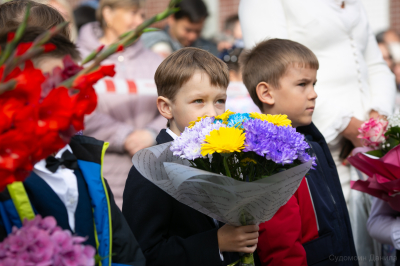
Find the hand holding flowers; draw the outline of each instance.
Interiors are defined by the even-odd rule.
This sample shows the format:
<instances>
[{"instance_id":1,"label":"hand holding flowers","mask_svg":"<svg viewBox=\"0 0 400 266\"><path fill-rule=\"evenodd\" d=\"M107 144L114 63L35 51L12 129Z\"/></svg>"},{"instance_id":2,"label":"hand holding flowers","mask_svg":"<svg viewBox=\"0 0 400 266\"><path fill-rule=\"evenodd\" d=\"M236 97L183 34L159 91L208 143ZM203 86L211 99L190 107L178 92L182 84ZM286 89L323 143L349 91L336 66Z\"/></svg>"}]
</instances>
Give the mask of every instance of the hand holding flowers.
<instances>
[{"instance_id":1,"label":"hand holding flowers","mask_svg":"<svg viewBox=\"0 0 400 266\"><path fill-rule=\"evenodd\" d=\"M400 190L400 115L392 115L387 121L372 118L361 126L359 130L360 134L359 137L370 150L364 153L360 152L353 155L348 158L349 162L355 167L367 175L368 179L364 181L360 180L351 183L352 188L369 194L389 202L394 209L400 210L400 197L396 196Z\"/></svg>"},{"instance_id":2,"label":"hand holding flowers","mask_svg":"<svg viewBox=\"0 0 400 266\"><path fill-rule=\"evenodd\" d=\"M280 207L286 203L296 190L304 176L313 165L315 158L308 153L310 147L303 136L291 127L291 121L284 115L274 116L255 113L235 113L227 111L221 115L214 117L200 117L184 130L181 135L171 143L162 144L142 150L135 154L132 160L135 167L143 176L177 200L213 218L226 224L218 230L218 237L221 250L251 252L255 250L257 241L258 228L254 225L271 219ZM254 265L252 253L241 257L241 265Z\"/></svg>"}]
</instances>

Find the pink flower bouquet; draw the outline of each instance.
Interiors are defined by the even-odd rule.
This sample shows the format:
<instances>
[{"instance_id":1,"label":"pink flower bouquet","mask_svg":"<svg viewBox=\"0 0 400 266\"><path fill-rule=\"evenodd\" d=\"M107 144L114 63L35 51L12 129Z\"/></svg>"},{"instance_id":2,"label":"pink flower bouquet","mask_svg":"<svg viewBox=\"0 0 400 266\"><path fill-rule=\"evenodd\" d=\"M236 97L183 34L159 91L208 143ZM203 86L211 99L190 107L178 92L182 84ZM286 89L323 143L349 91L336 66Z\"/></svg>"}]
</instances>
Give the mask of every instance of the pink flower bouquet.
<instances>
[{"instance_id":1,"label":"pink flower bouquet","mask_svg":"<svg viewBox=\"0 0 400 266\"><path fill-rule=\"evenodd\" d=\"M12 232L0 245L0 266L83 266L81 265L90 266L95 264L95 256L96 250L91 246L82 245L86 238L74 236L67 230L63 230L57 226L56 221L53 217L47 217L43 219L38 215L33 220L24 222L23 226L18 230L15 226Z\"/></svg>"},{"instance_id":2,"label":"pink flower bouquet","mask_svg":"<svg viewBox=\"0 0 400 266\"><path fill-rule=\"evenodd\" d=\"M400 115L389 118L389 122L371 119L367 122L359 129L360 133L359 138L363 138L365 146L370 147L367 149L357 148L351 157L348 158L349 162L356 168L367 175L368 179L364 181L360 180L351 182L352 189L358 190L392 203L391 206L400 211L400 206L394 206L393 202L398 202L393 198L400 193ZM367 152L362 152L367 150Z\"/></svg>"},{"instance_id":3,"label":"pink flower bouquet","mask_svg":"<svg viewBox=\"0 0 400 266\"><path fill-rule=\"evenodd\" d=\"M385 134L387 130L388 122L380 119L375 119L371 118L370 120L362 124L361 128L359 128L360 136L359 134L358 138L361 138L364 145L365 146L375 149L384 141L386 140Z\"/></svg>"}]
</instances>

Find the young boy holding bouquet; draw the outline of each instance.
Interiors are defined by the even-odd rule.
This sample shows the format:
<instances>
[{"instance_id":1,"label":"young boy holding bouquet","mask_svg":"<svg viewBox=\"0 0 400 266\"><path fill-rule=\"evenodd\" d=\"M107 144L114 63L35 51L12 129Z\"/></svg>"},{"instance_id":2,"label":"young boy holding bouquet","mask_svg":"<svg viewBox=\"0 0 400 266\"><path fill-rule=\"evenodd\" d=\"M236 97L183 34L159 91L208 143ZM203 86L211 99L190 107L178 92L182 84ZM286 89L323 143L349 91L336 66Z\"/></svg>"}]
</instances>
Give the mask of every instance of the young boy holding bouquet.
<instances>
[{"instance_id":1,"label":"young boy holding bouquet","mask_svg":"<svg viewBox=\"0 0 400 266\"><path fill-rule=\"evenodd\" d=\"M315 55L306 47L293 41L278 39L273 39L259 43L242 57L241 61L244 82L255 104L266 114L286 114L298 132L304 134L310 146L310 153L317 158L315 169L310 170L295 194L286 205L282 206L272 219L260 225L260 234L257 252L261 265L358 265L348 212L335 165L324 138L312 122L312 116L317 96L314 89L319 64Z\"/></svg>"},{"instance_id":2,"label":"young boy holding bouquet","mask_svg":"<svg viewBox=\"0 0 400 266\"><path fill-rule=\"evenodd\" d=\"M258 238L258 226L254 225L236 227L223 224L179 202L145 178L133 166L127 180L123 198L123 206L122 210L142 249L147 261L147 265L161 266L165 265L188 266L205 265L209 266L220 265L227 265L239 259L239 254L234 252L252 253L256 249ZM195 48L183 48L172 54L163 61L156 72L155 77L158 93L157 105L160 112L168 121L168 128L161 131L156 140L160 144L172 141L183 132L185 128L199 117L220 115L225 112L226 91L229 81L229 73L225 64L207 51Z\"/></svg>"},{"instance_id":3,"label":"young boy holding bouquet","mask_svg":"<svg viewBox=\"0 0 400 266\"><path fill-rule=\"evenodd\" d=\"M65 230L69 230L72 234L86 238L85 245L90 245L97 249L102 265L133 265L137 266L146 264L143 254L123 215L115 203L112 192L101 173L104 153L108 143L80 135L76 135L71 138L69 143L53 155L35 164L32 171L23 183L17 182L11 184L0 195L0 240L4 239L11 231L13 226L21 227L24 218L31 219L36 215L55 217L58 226ZM54 67L63 65L63 58L68 55L75 61L80 61L80 56L75 45L63 35L57 34L48 41L55 49L47 53L32 57L33 64L45 73ZM18 43L30 43L46 31L42 28L36 27L28 27ZM70 61L69 69L63 71L62 75L68 75L81 69ZM0 45L3 51L6 43L9 32L15 32L14 28L0 36ZM54 99L54 104L62 104L63 99ZM50 108L47 113L53 114ZM53 79L61 78L53 75ZM55 145L50 141L47 145ZM53 120L53 124L59 122Z\"/></svg>"}]
</instances>

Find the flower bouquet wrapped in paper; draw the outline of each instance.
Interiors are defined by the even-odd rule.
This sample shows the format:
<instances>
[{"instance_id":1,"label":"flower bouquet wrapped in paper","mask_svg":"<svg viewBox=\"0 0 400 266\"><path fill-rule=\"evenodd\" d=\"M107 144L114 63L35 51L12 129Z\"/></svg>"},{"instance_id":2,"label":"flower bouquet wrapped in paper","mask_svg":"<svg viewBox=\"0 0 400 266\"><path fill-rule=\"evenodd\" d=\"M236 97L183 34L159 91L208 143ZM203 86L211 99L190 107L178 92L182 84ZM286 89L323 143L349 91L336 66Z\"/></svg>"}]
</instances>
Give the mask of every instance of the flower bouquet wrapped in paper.
<instances>
[{"instance_id":1,"label":"flower bouquet wrapped in paper","mask_svg":"<svg viewBox=\"0 0 400 266\"><path fill-rule=\"evenodd\" d=\"M360 134L359 136L363 141L365 147L356 149L348 159L351 164L359 170L368 176L368 180L351 181L352 188L379 198L389 202L394 209L400 210L400 197L395 197L400 191L400 115L394 115L387 120L389 121L377 120L372 118L363 124L359 130ZM399 201L397 205L396 201Z\"/></svg>"},{"instance_id":2,"label":"flower bouquet wrapped in paper","mask_svg":"<svg viewBox=\"0 0 400 266\"><path fill-rule=\"evenodd\" d=\"M274 116L255 113L234 113L228 111L218 117L203 117L192 123L175 141L156 146L139 151L133 158L133 163L137 170L146 178L179 201L219 221L238 226L242 225L257 224L271 219L278 209L287 202L299 186L302 179L312 166L314 159L307 152L309 146L302 135L291 127L291 122L286 115L280 115ZM252 254L241 257L242 265L254 265Z\"/></svg>"}]
</instances>

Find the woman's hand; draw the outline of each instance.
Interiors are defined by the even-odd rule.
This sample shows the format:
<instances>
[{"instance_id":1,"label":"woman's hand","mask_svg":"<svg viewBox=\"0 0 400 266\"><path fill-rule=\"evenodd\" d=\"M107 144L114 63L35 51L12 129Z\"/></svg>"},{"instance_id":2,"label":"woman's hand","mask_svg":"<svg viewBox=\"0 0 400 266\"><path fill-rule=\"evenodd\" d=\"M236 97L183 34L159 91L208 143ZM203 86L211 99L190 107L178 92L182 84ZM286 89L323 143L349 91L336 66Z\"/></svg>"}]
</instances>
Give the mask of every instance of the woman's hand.
<instances>
[{"instance_id":1,"label":"woman's hand","mask_svg":"<svg viewBox=\"0 0 400 266\"><path fill-rule=\"evenodd\" d=\"M387 117L379 114L377 111L373 110L372 110L369 115L370 118L380 119L387 120Z\"/></svg>"},{"instance_id":2,"label":"woman's hand","mask_svg":"<svg viewBox=\"0 0 400 266\"><path fill-rule=\"evenodd\" d=\"M355 147L362 147L361 140L358 138L357 137L359 134L358 128L365 122L357 119L358 118L352 117L349 124L345 130L341 133L344 137L352 142Z\"/></svg>"},{"instance_id":3,"label":"woman's hand","mask_svg":"<svg viewBox=\"0 0 400 266\"><path fill-rule=\"evenodd\" d=\"M149 147L155 144L155 137L154 135L151 131L144 129L140 130L137 130L133 132L126 138L124 146L125 150L132 156L138 151L145 148Z\"/></svg>"}]
</instances>

